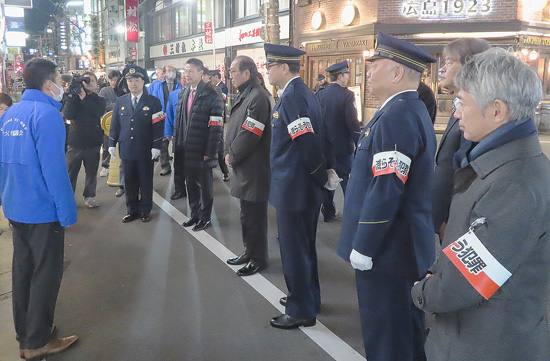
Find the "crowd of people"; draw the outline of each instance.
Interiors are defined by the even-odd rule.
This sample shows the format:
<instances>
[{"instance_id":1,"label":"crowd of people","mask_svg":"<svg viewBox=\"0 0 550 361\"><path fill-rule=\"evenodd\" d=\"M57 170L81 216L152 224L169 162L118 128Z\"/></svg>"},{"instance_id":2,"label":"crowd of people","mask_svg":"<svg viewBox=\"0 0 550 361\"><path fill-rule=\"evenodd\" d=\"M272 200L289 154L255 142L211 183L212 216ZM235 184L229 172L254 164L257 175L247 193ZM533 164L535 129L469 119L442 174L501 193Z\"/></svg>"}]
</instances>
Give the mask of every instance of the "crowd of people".
<instances>
[{"instance_id":1,"label":"crowd of people","mask_svg":"<svg viewBox=\"0 0 550 361\"><path fill-rule=\"evenodd\" d=\"M458 39L445 46L440 86L456 95L451 116L438 147L434 130L435 104L420 81L427 64L438 61L420 47L380 32L367 74L368 90L382 105L361 131L353 93L346 88L350 75L347 60L324 69L331 83L319 76L315 94L300 77L300 58L306 52L289 46L264 44L268 82L279 90L277 103L268 91L253 59L237 55L228 70L236 96L227 109L228 90L218 71L209 71L197 57L186 60L181 80L173 66L156 69L157 80L150 84L146 70L134 64L108 74L109 85L99 90L95 74L87 72L64 85L55 64L45 59L32 59L24 69L26 90L20 103L10 107L0 120L0 188L5 214L12 226L14 247L13 286L14 320L21 358L31 359L56 353L70 347L79 337L52 337L55 304L63 272L64 228L77 222L75 187L82 162L85 169L84 203L91 208L100 206L95 199L98 170L103 177L109 174L109 157L120 158L120 187L115 195L126 196L127 213L121 222L152 221L154 161L159 159L162 176L174 175L173 201L187 197L191 216L181 225L199 231L209 228L214 199L212 169L220 165L225 182L231 175L230 194L239 200L244 251L226 263L243 266L236 273L244 278L267 268L268 203L276 209L278 238L287 294L279 300L286 312L271 319L271 326L282 329L315 326L321 303L316 247L316 231L320 213L325 222L343 218L337 253L355 269L361 326L367 361L550 360L550 345L547 306L550 296L550 191L550 163L541 150L533 117L543 91L538 73L512 55L480 39ZM99 122L105 111L113 111L108 137L104 135ZM337 212L333 194L339 185L344 193L343 215ZM424 312L436 314L434 324L427 333ZM436 256L436 241L443 248ZM67 137L63 118L69 123Z\"/></svg>"}]
</instances>

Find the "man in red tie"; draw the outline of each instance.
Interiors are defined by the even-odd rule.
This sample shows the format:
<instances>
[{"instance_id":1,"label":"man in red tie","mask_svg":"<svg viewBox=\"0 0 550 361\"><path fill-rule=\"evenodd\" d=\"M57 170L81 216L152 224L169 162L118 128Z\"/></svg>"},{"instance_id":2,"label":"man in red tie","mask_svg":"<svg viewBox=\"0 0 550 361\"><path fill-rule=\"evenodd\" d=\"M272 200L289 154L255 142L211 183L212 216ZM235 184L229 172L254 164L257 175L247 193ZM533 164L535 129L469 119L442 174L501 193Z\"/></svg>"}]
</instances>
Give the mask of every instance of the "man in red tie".
<instances>
[{"instance_id":1,"label":"man in red tie","mask_svg":"<svg viewBox=\"0 0 550 361\"><path fill-rule=\"evenodd\" d=\"M209 226L213 203L213 186L212 169L218 165L218 147L223 129L223 116L224 104L222 98L213 87L207 85L201 79L204 72L204 67L201 60L191 57L186 63L184 73L189 86L181 92L179 96L173 134L175 173L184 171L189 203L191 210L191 218L182 225L186 227L193 226L194 231L203 230Z\"/></svg>"}]
</instances>

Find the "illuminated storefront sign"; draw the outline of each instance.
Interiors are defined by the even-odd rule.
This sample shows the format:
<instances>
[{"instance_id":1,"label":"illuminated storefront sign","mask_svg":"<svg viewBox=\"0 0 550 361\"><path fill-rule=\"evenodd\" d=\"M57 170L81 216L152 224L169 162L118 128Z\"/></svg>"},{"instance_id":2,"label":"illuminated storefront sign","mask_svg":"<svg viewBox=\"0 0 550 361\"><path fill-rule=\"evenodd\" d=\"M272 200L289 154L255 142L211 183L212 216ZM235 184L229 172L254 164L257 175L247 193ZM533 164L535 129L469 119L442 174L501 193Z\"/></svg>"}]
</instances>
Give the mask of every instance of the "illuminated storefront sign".
<instances>
[{"instance_id":1,"label":"illuminated storefront sign","mask_svg":"<svg viewBox=\"0 0 550 361\"><path fill-rule=\"evenodd\" d=\"M409 0L403 2L401 14L408 18L413 18L421 20L434 20L457 19L465 19L488 15L492 10L493 5L497 0L437 0L433 1L425 0Z\"/></svg>"}]
</instances>

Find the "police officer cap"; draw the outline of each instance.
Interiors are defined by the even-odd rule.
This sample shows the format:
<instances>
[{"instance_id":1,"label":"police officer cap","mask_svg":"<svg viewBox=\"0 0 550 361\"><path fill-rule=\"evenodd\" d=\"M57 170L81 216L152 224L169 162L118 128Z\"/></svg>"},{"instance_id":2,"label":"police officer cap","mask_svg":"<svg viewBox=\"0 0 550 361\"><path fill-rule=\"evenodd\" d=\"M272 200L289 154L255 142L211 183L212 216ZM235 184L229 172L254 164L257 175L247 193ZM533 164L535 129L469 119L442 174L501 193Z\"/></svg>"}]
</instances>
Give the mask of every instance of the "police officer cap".
<instances>
[{"instance_id":1,"label":"police officer cap","mask_svg":"<svg viewBox=\"0 0 550 361\"><path fill-rule=\"evenodd\" d=\"M331 74L332 75L349 72L349 68L348 63L347 61L341 61L343 62L336 63L325 69L325 71Z\"/></svg>"},{"instance_id":2,"label":"police officer cap","mask_svg":"<svg viewBox=\"0 0 550 361\"><path fill-rule=\"evenodd\" d=\"M322 74L319 74L316 80L319 81L326 79L324 78L326 77Z\"/></svg>"},{"instance_id":3,"label":"police officer cap","mask_svg":"<svg viewBox=\"0 0 550 361\"><path fill-rule=\"evenodd\" d=\"M264 48L266 55L266 65L274 62L285 63L299 63L302 55L306 54L306 52L296 48L289 46L275 44L265 43Z\"/></svg>"},{"instance_id":4,"label":"police officer cap","mask_svg":"<svg viewBox=\"0 0 550 361\"><path fill-rule=\"evenodd\" d=\"M136 65L129 65L123 70L122 74L126 79L131 78L141 78L146 82L144 83L149 83L149 79L146 70Z\"/></svg>"},{"instance_id":5,"label":"police officer cap","mask_svg":"<svg viewBox=\"0 0 550 361\"><path fill-rule=\"evenodd\" d=\"M366 59L368 61L372 61L378 59L390 59L422 73L426 67L426 63L435 63L437 60L422 49L411 43L404 40L398 39L382 32L379 32L377 36L377 44L374 55Z\"/></svg>"}]
</instances>

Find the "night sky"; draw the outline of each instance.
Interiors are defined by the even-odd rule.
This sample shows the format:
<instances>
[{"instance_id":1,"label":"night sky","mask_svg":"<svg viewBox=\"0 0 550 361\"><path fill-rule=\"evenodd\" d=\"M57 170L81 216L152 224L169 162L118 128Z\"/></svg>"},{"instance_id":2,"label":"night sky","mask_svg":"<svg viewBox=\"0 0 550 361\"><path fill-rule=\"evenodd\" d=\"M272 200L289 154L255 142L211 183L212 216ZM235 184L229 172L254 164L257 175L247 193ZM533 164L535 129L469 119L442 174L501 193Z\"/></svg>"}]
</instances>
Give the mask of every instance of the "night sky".
<instances>
[{"instance_id":1,"label":"night sky","mask_svg":"<svg viewBox=\"0 0 550 361\"><path fill-rule=\"evenodd\" d=\"M48 0L33 0L33 9L25 9L25 28L27 33L31 35L36 34L43 30L49 21L50 17L50 14L53 14L54 6L51 4L57 0L52 0L52 3Z\"/></svg>"}]
</instances>

